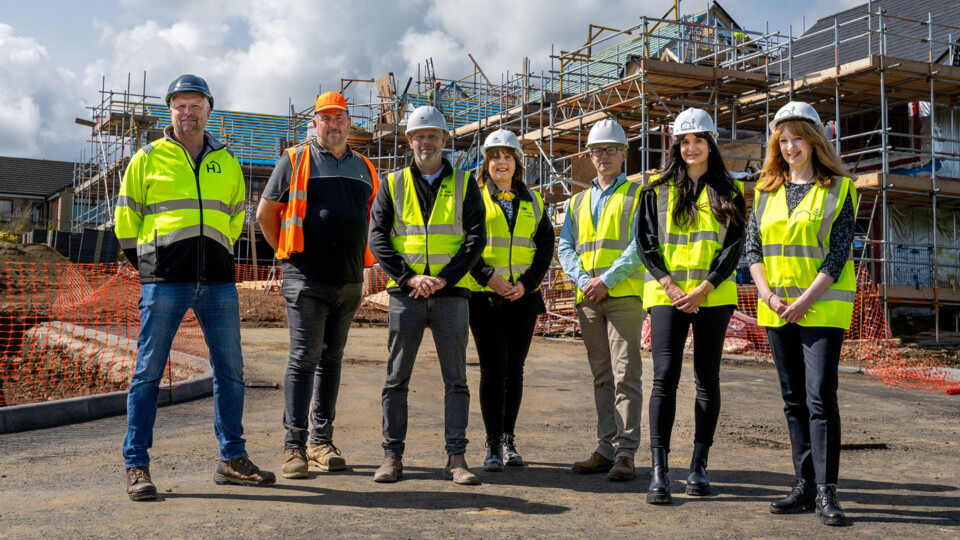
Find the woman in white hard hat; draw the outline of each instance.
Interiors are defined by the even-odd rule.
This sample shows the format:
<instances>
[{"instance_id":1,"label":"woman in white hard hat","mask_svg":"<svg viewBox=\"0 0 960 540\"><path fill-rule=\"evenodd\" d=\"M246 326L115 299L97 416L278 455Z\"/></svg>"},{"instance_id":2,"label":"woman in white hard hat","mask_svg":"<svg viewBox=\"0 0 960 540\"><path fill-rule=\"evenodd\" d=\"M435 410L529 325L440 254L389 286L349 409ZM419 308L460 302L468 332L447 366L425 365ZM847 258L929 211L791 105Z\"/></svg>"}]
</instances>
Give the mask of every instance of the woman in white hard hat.
<instances>
[{"instance_id":1,"label":"woman in white hard hat","mask_svg":"<svg viewBox=\"0 0 960 540\"><path fill-rule=\"evenodd\" d=\"M642 189L635 230L638 252L647 270L642 303L650 315L654 379L649 405L651 446L653 458L652 478L646 501L652 504L671 504L667 456L669 451L676 407L676 397L688 331L693 328L695 386L696 392L694 449L686 489L687 495L702 496L712 494L706 470L709 449L712 444L720 412L719 368L726 329L737 304L735 273L742 251L745 221L745 207L742 184L730 177L716 143L717 133L711 117L701 109L687 109L678 115L672 127L672 141L664 170Z\"/></svg>"},{"instance_id":2,"label":"woman in white hard hat","mask_svg":"<svg viewBox=\"0 0 960 540\"><path fill-rule=\"evenodd\" d=\"M758 292L758 323L765 327L779 377L791 443L796 479L789 495L771 505L772 514L798 513L814 509L824 525L842 525L847 523L836 494L840 451L841 430L837 395L839 359L845 330L850 327L857 283L850 254L855 222L857 197L851 174L826 138L818 113L807 103L791 102L779 110L770 124L772 130L747 232L746 254Z\"/></svg>"},{"instance_id":3,"label":"woman in white hard hat","mask_svg":"<svg viewBox=\"0 0 960 540\"><path fill-rule=\"evenodd\" d=\"M522 396L524 364L538 317L545 309L539 286L552 261L554 248L554 233L551 221L545 213L541 196L524 185L523 152L516 135L504 128L490 134L485 140L484 155L477 178L482 190L486 214L487 243L481 258L471 271L470 325L480 361L480 404L486 431L487 452L483 467L485 471L503 471L504 465L519 466L524 463L515 446L515 427Z\"/></svg>"}]
</instances>

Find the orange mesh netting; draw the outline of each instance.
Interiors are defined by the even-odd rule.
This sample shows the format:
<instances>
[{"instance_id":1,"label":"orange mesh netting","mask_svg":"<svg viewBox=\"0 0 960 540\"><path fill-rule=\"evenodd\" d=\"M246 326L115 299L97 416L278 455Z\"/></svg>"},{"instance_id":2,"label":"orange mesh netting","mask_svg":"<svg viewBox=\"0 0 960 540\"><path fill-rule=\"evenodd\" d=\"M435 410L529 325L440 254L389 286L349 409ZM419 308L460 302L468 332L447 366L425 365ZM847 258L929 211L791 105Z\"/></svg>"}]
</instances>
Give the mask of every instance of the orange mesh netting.
<instances>
[{"instance_id":1,"label":"orange mesh netting","mask_svg":"<svg viewBox=\"0 0 960 540\"><path fill-rule=\"evenodd\" d=\"M0 406L50 400L126 389L134 368L139 324L139 285L136 274L128 265L0 262ZM865 271L859 271L854 320L844 345L842 363L863 368L869 374L892 386L925 391L960 392L960 372L946 368L937 359L905 357L889 333L876 287ZM237 274L241 321L246 325L283 326L286 322L285 302L280 291L281 277L279 267L238 265ZM539 319L535 331L540 336L576 338L580 335L573 287L559 268L551 268L541 286L547 310ZM163 385L174 385L202 374L208 368L207 349L193 312L187 312L175 341ZM764 330L756 325L756 289L752 286L739 287L739 308L730 322L724 347L725 354L770 357ZM386 323L389 299L385 290L387 276L377 266L366 271L363 303L356 314L357 322ZM645 327L645 338L649 343L649 330Z\"/></svg>"}]
</instances>

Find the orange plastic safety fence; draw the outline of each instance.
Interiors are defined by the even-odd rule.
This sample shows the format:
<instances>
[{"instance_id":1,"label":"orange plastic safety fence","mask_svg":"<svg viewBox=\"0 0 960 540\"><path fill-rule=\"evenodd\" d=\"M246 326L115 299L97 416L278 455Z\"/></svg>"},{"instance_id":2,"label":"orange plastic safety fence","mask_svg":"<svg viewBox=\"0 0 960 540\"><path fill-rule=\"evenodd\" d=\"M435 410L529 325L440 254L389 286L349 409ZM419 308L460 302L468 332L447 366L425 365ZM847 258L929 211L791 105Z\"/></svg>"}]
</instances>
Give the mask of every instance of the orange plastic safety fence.
<instances>
[{"instance_id":1,"label":"orange plastic safety fence","mask_svg":"<svg viewBox=\"0 0 960 540\"><path fill-rule=\"evenodd\" d=\"M3 261L0 265L0 406L48 400L127 389L135 363L139 321L138 303L140 288L136 273L127 265L15 263ZM905 357L891 337L876 287L865 271L859 270L853 326L847 333L843 351L842 364L857 366L889 385L924 391L960 392L960 375L932 358ZM238 265L237 276L241 321L246 325L283 326L287 320L279 267ZM576 338L581 334L575 304L575 289L559 268L551 268L540 286L547 310L538 320L535 332L542 336ZM739 306L729 326L724 348L725 354L770 357L764 329L756 325L756 287L742 286L738 288ZM176 337L163 385L174 385L203 373L208 367L206 346L196 318L189 311ZM355 321L377 323L386 323L389 300L386 291L387 276L377 267L366 270L363 301ZM649 329L644 337L649 342Z\"/></svg>"}]
</instances>

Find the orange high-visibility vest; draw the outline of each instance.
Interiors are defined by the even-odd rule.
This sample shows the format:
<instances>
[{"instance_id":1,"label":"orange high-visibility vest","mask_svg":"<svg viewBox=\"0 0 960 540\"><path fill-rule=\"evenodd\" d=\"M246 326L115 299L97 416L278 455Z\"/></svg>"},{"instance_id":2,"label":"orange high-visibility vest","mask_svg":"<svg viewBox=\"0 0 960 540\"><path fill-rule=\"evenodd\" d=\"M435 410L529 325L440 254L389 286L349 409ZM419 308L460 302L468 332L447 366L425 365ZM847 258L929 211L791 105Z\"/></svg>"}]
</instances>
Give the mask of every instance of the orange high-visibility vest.
<instances>
[{"instance_id":1,"label":"orange high-visibility vest","mask_svg":"<svg viewBox=\"0 0 960 540\"><path fill-rule=\"evenodd\" d=\"M281 214L281 225L276 255L277 259L288 259L292 254L303 252L304 244L302 227L307 208L307 187L310 174L310 156L309 145L286 149L287 154L292 166L292 171L289 189L289 199ZM363 159L367 166L371 176L373 189L368 202L368 214L379 187L379 180L374 165L367 157L351 149L354 154ZM369 268L376 262L368 246L364 253L364 267Z\"/></svg>"}]
</instances>

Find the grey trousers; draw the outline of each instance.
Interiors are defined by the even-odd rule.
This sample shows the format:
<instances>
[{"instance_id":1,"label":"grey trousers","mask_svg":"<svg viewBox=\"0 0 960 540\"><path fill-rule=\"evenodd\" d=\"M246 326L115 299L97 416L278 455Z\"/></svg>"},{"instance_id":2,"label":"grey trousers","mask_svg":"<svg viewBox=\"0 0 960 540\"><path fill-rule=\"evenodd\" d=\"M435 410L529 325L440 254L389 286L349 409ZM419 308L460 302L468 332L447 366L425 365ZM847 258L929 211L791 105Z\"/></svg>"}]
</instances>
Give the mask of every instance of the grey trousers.
<instances>
[{"instance_id":1,"label":"grey trousers","mask_svg":"<svg viewBox=\"0 0 960 540\"><path fill-rule=\"evenodd\" d=\"M432 330L444 385L444 408L445 448L448 455L464 454L468 441L466 437L469 409L469 392L466 373L466 349L468 341L468 328L469 310L467 297L433 296L426 298L413 298L403 295L390 295L388 316L389 323L387 376L382 393L384 452L387 457L402 458L408 418L408 388L413 368L425 329L429 326Z\"/></svg>"},{"instance_id":2,"label":"grey trousers","mask_svg":"<svg viewBox=\"0 0 960 540\"><path fill-rule=\"evenodd\" d=\"M594 379L594 396L598 419L597 427L598 445L596 452L610 460L625 456L633 459L638 449L641 430L643 397L641 384L642 366L640 351L642 324L646 314L643 310L640 296L608 297L598 304L586 299L577 306L578 313L590 368Z\"/></svg>"}]
</instances>

